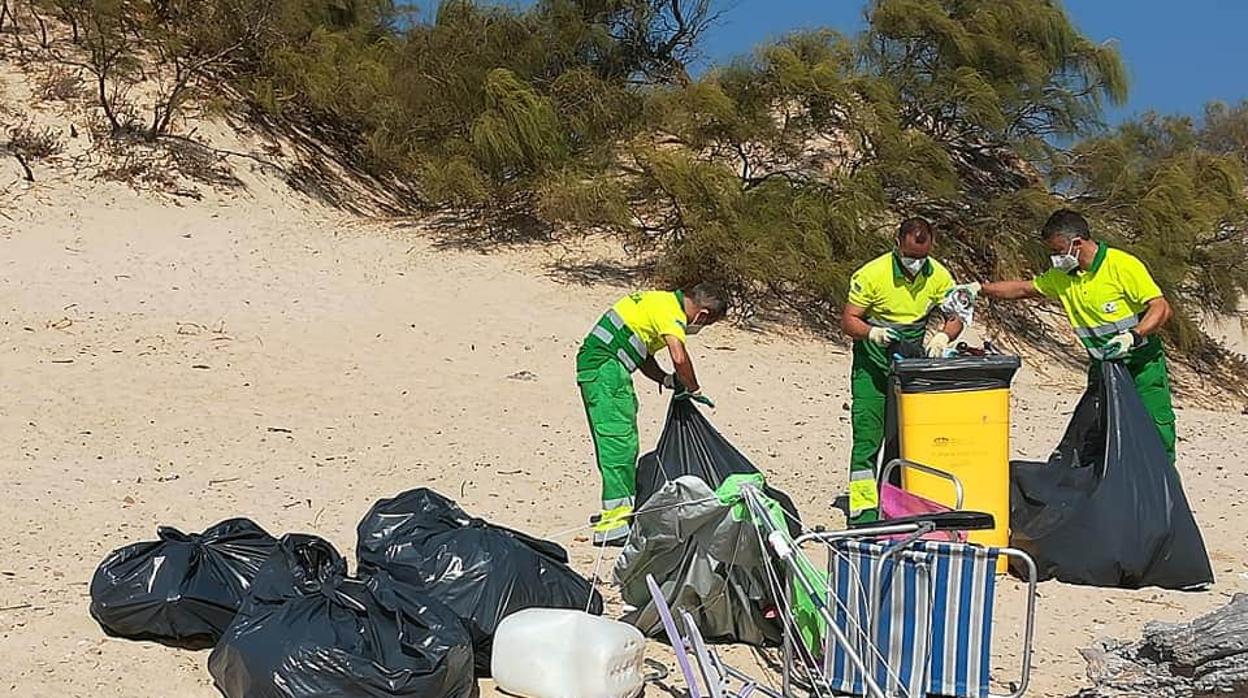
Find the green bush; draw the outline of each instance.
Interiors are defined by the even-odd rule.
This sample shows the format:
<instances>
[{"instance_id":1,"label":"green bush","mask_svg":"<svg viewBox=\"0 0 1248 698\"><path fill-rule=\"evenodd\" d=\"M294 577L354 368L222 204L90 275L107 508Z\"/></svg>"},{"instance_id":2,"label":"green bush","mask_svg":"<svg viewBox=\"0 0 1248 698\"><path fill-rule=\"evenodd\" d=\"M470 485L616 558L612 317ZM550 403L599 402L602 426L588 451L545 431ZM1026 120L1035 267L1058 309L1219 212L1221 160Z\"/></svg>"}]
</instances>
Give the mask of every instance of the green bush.
<instances>
[{"instance_id":1,"label":"green bush","mask_svg":"<svg viewBox=\"0 0 1248 698\"><path fill-rule=\"evenodd\" d=\"M898 219L921 214L938 224L940 254L963 279L1033 274L1045 262L1035 231L1053 208L1070 205L1088 212L1103 235L1143 256L1180 311L1172 330L1182 350L1205 344L1194 319L1203 311L1231 312L1248 287L1244 169L1248 164L1248 105L1210 104L1202 121L1152 115L1107 131L1101 122L1102 109L1127 97L1126 72L1115 47L1085 38L1058 4L1045 0L872 0L865 31L851 38L826 29L795 33L693 79L685 68L717 15L711 0L540 0L525 8L465 0L442 0L431 20L419 22L390 0L27 0L44 15L65 18L113 131L132 129L138 114L153 114L140 127L155 138L173 128L173 114L226 83L247 96L259 114L294 124L382 180L409 184L427 206L471 209L474 215L513 221L518 212L569 228L604 230L660 253L659 273L670 283L713 277L729 285L749 307L780 303L826 321L845 298L847 277L865 260L887 249ZM128 104L128 91L154 59L164 86L154 107Z\"/></svg>"}]
</instances>

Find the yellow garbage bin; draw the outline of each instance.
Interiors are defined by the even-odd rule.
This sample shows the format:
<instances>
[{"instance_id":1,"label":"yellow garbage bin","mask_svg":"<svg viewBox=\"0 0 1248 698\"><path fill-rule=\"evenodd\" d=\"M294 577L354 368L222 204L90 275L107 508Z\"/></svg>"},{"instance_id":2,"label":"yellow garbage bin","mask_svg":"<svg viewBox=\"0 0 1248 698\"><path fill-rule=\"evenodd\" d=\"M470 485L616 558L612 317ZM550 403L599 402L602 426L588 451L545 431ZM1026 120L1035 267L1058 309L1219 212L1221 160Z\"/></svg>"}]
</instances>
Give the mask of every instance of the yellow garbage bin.
<instances>
[{"instance_id":1,"label":"yellow garbage bin","mask_svg":"<svg viewBox=\"0 0 1248 698\"><path fill-rule=\"evenodd\" d=\"M1009 486L1010 382L1022 363L1017 356L989 355L934 359L899 359L894 363L892 379L901 458L944 470L958 477L964 488L963 509L992 514L996 522L994 529L970 532L969 541L1002 548L1009 543ZM917 495L952 506L948 482L914 469L902 469L902 488ZM998 570L1004 572L1006 560L1003 556Z\"/></svg>"}]
</instances>

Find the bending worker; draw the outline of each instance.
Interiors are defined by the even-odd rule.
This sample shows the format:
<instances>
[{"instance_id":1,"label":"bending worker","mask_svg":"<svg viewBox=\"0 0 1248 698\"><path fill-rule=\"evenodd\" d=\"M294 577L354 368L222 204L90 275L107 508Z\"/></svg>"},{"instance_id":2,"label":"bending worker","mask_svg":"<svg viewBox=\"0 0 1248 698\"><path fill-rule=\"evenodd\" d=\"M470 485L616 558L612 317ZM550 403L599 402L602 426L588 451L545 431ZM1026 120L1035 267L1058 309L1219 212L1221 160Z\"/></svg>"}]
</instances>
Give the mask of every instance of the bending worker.
<instances>
[{"instance_id":1,"label":"bending worker","mask_svg":"<svg viewBox=\"0 0 1248 698\"><path fill-rule=\"evenodd\" d=\"M651 291L634 293L620 300L600 318L585 339L577 355L577 379L588 420L602 482L602 509L594 528L594 544L621 544L627 539L634 502L636 465L639 452L638 403L630 374L637 370L662 386L677 391L677 398L694 400L713 407L712 402L701 394L693 363L685 347L686 337L723 318L729 308L725 293L708 284L700 284L687 291ZM672 375L664 371L655 360L655 354L667 348L674 368Z\"/></svg>"},{"instance_id":2,"label":"bending worker","mask_svg":"<svg viewBox=\"0 0 1248 698\"><path fill-rule=\"evenodd\" d=\"M851 524L878 521L877 456L884 439L886 393L891 360L890 346L898 342L922 343L929 357L940 357L963 329L963 322L954 316L944 317L943 327L924 342L928 319L954 285L950 271L929 255L935 239L930 222L918 217L905 220L900 227L894 250L865 264L851 277L848 298L841 319L842 330L853 339L851 378L851 396L852 444L849 480L849 512Z\"/></svg>"},{"instance_id":3,"label":"bending worker","mask_svg":"<svg viewBox=\"0 0 1248 698\"><path fill-rule=\"evenodd\" d=\"M1144 405L1157 426L1172 463L1175 456L1176 430L1168 373L1163 347L1157 333L1172 315L1172 309L1143 263L1131 254L1094 240L1083 216L1071 210L1059 210L1050 216L1040 234L1051 252L1051 269L1031 280L1018 280L968 285L968 290L996 299L1010 300L1043 297L1060 301L1081 343L1092 359L1088 375L1089 390L1099 388L1102 361L1122 361L1132 376Z\"/></svg>"}]
</instances>

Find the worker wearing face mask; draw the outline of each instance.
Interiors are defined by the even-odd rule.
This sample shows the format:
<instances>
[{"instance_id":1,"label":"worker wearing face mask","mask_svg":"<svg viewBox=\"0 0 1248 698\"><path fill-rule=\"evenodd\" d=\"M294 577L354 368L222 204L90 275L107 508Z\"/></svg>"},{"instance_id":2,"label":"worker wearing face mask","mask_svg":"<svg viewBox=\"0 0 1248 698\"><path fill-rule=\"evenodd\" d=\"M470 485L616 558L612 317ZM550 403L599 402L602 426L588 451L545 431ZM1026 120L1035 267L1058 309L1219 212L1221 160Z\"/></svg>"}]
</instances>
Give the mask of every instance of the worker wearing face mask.
<instances>
[{"instance_id":1,"label":"worker wearing face mask","mask_svg":"<svg viewBox=\"0 0 1248 698\"><path fill-rule=\"evenodd\" d=\"M1043 297L1060 301L1081 343L1092 359L1088 377L1089 389L1095 389L1101 380L1101 361L1122 361L1133 378L1142 401L1156 424L1172 463L1175 455L1175 418L1163 346L1157 333L1172 315L1172 309L1143 263L1131 254L1092 239L1087 221L1078 212L1060 209L1050 217L1042 229L1042 237L1051 252L1051 269L1033 279L966 285L966 290L996 299L1012 300Z\"/></svg>"},{"instance_id":2,"label":"worker wearing face mask","mask_svg":"<svg viewBox=\"0 0 1248 698\"><path fill-rule=\"evenodd\" d=\"M641 291L622 298L596 322L583 342L576 359L577 381L587 416L602 482L602 508L594 527L594 544L622 545L629 535L629 522L634 506L636 464L639 452L638 403L630 374L637 370L660 385L677 392L676 399L689 399L713 407L711 400L703 395L685 344L687 336L698 334L702 328L723 318L728 310L728 298L721 290L709 284L699 284L686 291ZM655 360L655 354L667 348L675 373L665 372Z\"/></svg>"},{"instance_id":3,"label":"worker wearing face mask","mask_svg":"<svg viewBox=\"0 0 1248 698\"><path fill-rule=\"evenodd\" d=\"M879 497L876 481L877 456L884 439L886 393L891 361L891 346L898 342L922 343L929 357L940 357L963 329L962 320L951 316L945 317L940 329L925 339L928 320L954 285L950 271L929 256L935 238L932 227L925 219L915 217L904 221L900 227L894 250L867 263L851 277L848 297L841 319L842 330L853 340L853 359L851 371L851 406L852 446L850 458L849 511L851 523L866 523L878 520Z\"/></svg>"}]
</instances>

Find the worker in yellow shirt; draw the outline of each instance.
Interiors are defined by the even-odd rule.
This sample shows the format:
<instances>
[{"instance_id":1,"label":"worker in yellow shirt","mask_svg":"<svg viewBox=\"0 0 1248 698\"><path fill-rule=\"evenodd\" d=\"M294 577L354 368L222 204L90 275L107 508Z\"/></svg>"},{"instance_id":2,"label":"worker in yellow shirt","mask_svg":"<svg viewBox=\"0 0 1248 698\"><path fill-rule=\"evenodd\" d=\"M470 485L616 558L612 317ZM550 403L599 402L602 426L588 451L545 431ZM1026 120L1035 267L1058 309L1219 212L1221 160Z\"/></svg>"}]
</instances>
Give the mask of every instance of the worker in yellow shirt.
<instances>
[{"instance_id":1,"label":"worker in yellow shirt","mask_svg":"<svg viewBox=\"0 0 1248 698\"><path fill-rule=\"evenodd\" d=\"M713 407L713 403L701 393L691 358L685 348L687 336L697 334L702 328L724 318L729 306L726 294L710 284L700 284L686 291L650 291L634 293L620 300L598 320L582 344L576 359L577 380L588 420L602 482L602 509L594 528L594 544L622 544L629 536L629 522L634 506L636 464L639 452L638 403L630 374L638 370L661 386L677 391L677 399L690 399ZM670 375L655 362L655 355L666 347L675 371Z\"/></svg>"},{"instance_id":2,"label":"worker in yellow shirt","mask_svg":"<svg viewBox=\"0 0 1248 698\"><path fill-rule=\"evenodd\" d=\"M972 294L980 292L990 298L1008 300L1043 297L1060 301L1081 343L1091 358L1088 380L1089 390L1099 386L1102 361L1122 361L1132 376L1143 403L1156 425L1173 464L1175 455L1175 418L1164 350L1157 333L1172 315L1172 309L1143 263L1131 254L1094 240L1083 216L1071 210L1060 210L1052 214L1042 229L1042 238L1052 253L1050 269L1031 280L1017 280L967 285Z\"/></svg>"},{"instance_id":3,"label":"worker in yellow shirt","mask_svg":"<svg viewBox=\"0 0 1248 698\"><path fill-rule=\"evenodd\" d=\"M849 511L851 523L864 523L878 520L877 457L884 439L886 393L894 344L901 342L922 343L929 357L940 357L963 329L963 322L955 316L945 316L942 327L925 340L928 320L955 284L950 272L930 255L935 235L929 222L918 217L905 220L900 226L894 250L867 263L851 277L848 298L841 317L841 330L853 340L851 379L851 408L852 446L850 458Z\"/></svg>"}]
</instances>

